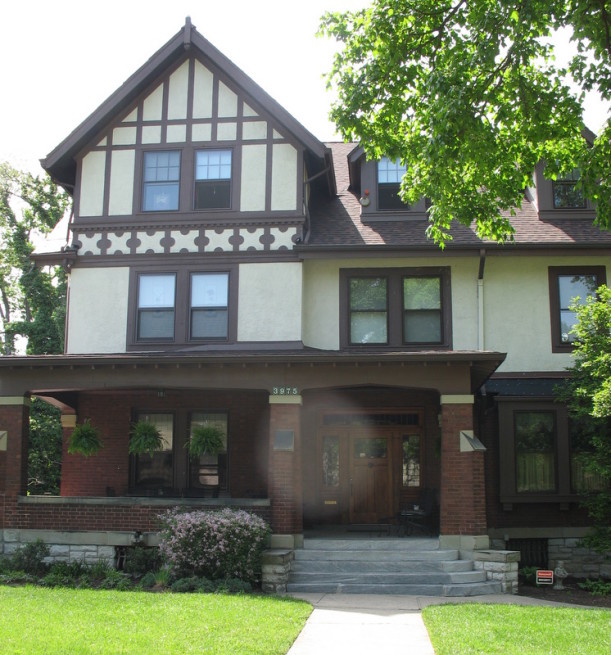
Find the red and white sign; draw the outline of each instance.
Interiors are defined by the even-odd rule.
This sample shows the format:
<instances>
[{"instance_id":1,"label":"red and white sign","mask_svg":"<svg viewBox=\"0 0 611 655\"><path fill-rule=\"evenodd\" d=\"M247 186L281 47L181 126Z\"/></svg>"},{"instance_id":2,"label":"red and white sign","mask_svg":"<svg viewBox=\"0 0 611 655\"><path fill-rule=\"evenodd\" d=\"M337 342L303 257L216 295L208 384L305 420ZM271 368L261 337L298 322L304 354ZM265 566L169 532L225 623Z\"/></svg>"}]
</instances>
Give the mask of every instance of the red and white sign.
<instances>
[{"instance_id":1,"label":"red and white sign","mask_svg":"<svg viewBox=\"0 0 611 655\"><path fill-rule=\"evenodd\" d=\"M554 574L552 570L536 570L536 585L552 585L554 581Z\"/></svg>"}]
</instances>

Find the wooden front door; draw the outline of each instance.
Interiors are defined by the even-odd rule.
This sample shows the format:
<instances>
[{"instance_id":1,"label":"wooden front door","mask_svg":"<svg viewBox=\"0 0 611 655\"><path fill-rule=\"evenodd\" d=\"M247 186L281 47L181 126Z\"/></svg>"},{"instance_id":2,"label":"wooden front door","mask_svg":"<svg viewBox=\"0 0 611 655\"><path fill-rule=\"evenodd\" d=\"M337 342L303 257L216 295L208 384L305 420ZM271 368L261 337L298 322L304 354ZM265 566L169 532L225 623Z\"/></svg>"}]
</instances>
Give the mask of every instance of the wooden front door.
<instances>
[{"instance_id":1,"label":"wooden front door","mask_svg":"<svg viewBox=\"0 0 611 655\"><path fill-rule=\"evenodd\" d=\"M391 471L391 450L389 438L383 434L368 430L361 432L351 432L350 437L350 523L357 524L374 524L391 520L393 511L392 504Z\"/></svg>"}]
</instances>

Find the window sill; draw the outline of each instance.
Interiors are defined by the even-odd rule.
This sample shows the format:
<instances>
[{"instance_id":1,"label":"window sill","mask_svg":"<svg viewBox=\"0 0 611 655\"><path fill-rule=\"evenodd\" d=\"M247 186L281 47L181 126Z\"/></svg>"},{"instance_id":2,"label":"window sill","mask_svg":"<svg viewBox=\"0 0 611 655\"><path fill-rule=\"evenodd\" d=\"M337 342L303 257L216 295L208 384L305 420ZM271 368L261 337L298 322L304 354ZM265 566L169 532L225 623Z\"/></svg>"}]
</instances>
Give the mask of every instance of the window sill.
<instances>
[{"instance_id":1,"label":"window sill","mask_svg":"<svg viewBox=\"0 0 611 655\"><path fill-rule=\"evenodd\" d=\"M162 497L132 496L110 497L87 497L32 495L30 496L18 496L18 503L24 505L91 505L120 506L136 506L140 505L165 507L202 505L203 506L230 507L270 507L270 500L266 498L239 498L223 497L215 498Z\"/></svg>"}]
</instances>

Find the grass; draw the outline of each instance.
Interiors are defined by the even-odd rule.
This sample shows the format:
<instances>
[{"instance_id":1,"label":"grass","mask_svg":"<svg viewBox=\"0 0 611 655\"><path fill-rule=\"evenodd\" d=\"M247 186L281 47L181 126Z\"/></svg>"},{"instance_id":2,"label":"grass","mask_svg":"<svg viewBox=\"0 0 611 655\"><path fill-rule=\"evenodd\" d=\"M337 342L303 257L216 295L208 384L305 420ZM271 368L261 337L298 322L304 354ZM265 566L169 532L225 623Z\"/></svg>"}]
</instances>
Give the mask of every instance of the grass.
<instances>
[{"instance_id":1,"label":"grass","mask_svg":"<svg viewBox=\"0 0 611 655\"><path fill-rule=\"evenodd\" d=\"M17 587L0 586L0 650L3 655L111 655L236 654L286 654L312 610L306 602L258 595L182 594L106 591L56 588L50 589L31 586Z\"/></svg>"},{"instance_id":2,"label":"grass","mask_svg":"<svg viewBox=\"0 0 611 655\"><path fill-rule=\"evenodd\" d=\"M492 655L496 654L509 655L594 655L611 653L611 612L607 610L577 609L561 607L538 607L511 605L473 604L430 606L423 610L423 618L431 639L436 655Z\"/></svg>"}]
</instances>

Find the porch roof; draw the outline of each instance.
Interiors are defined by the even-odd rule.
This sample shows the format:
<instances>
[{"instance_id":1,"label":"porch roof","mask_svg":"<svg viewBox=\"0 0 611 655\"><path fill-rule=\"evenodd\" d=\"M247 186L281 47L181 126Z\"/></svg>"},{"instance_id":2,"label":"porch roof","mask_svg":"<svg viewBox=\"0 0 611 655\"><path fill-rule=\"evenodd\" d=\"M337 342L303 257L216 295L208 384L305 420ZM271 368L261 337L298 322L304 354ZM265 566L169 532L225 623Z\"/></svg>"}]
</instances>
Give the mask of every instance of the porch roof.
<instances>
[{"instance_id":1,"label":"porch roof","mask_svg":"<svg viewBox=\"0 0 611 655\"><path fill-rule=\"evenodd\" d=\"M72 355L14 356L0 358L0 396L39 395L98 390L162 388L171 389L190 388L259 389L271 391L274 387L291 386L300 390L338 386L371 385L437 389L442 394L474 393L504 361L506 354L488 351L348 352L326 351L305 349L285 352L253 351L220 351L191 353L142 353L95 355Z\"/></svg>"}]
</instances>

